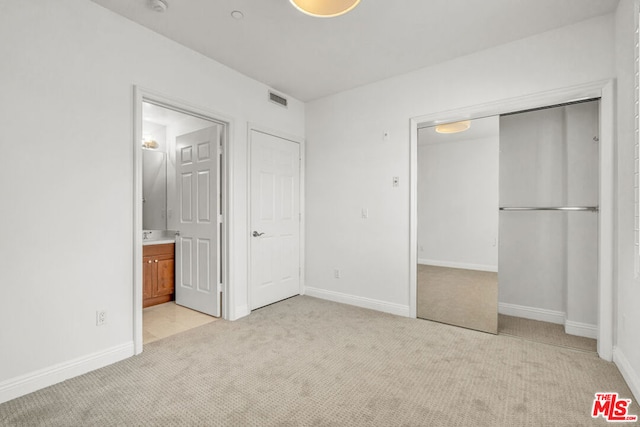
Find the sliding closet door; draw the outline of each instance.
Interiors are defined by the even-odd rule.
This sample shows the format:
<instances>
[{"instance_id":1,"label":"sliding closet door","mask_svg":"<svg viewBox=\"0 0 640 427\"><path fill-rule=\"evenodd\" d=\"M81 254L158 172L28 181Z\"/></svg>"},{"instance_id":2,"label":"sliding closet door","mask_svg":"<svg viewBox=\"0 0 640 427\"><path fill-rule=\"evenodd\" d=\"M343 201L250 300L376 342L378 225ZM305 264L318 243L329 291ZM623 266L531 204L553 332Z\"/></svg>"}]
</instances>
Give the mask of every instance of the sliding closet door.
<instances>
[{"instance_id":1,"label":"sliding closet door","mask_svg":"<svg viewBox=\"0 0 640 427\"><path fill-rule=\"evenodd\" d=\"M418 132L418 232L417 317L491 333L497 333L498 319L497 249L498 215L498 141L499 117L472 120L467 131L452 133L438 133L434 127L421 128Z\"/></svg>"},{"instance_id":2,"label":"sliding closet door","mask_svg":"<svg viewBox=\"0 0 640 427\"><path fill-rule=\"evenodd\" d=\"M598 101L501 116L500 121L500 189L499 300L501 311L514 315L565 324L567 331L579 329L577 334L587 336L591 329L594 334L597 321L598 206Z\"/></svg>"}]
</instances>

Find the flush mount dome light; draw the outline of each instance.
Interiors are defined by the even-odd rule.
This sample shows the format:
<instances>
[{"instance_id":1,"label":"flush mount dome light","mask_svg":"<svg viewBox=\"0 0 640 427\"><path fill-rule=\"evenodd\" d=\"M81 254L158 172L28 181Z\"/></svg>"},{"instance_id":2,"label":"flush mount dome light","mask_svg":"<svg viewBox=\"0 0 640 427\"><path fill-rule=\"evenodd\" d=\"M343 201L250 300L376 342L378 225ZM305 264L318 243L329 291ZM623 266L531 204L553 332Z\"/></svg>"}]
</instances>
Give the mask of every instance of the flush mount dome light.
<instances>
[{"instance_id":1,"label":"flush mount dome light","mask_svg":"<svg viewBox=\"0 0 640 427\"><path fill-rule=\"evenodd\" d=\"M161 13L165 12L168 8L168 4L167 1L163 0L148 0L148 4L149 8L150 8L156 12Z\"/></svg>"},{"instance_id":2,"label":"flush mount dome light","mask_svg":"<svg viewBox=\"0 0 640 427\"><path fill-rule=\"evenodd\" d=\"M435 132L443 134L449 134L461 132L468 130L470 127L470 120L465 120L467 121L463 121L448 123L435 126Z\"/></svg>"},{"instance_id":3,"label":"flush mount dome light","mask_svg":"<svg viewBox=\"0 0 640 427\"><path fill-rule=\"evenodd\" d=\"M291 4L303 13L317 17L324 17L326 18L338 16L346 13L352 10L359 4L360 0L290 0Z\"/></svg>"}]
</instances>

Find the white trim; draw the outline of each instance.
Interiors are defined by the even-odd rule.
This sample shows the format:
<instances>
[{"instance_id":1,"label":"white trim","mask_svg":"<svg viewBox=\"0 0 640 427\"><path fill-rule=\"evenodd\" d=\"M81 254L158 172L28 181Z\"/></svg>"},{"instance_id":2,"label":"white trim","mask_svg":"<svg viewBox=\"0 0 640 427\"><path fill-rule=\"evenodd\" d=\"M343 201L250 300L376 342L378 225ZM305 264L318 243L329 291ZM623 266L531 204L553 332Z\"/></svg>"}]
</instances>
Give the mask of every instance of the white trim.
<instances>
[{"instance_id":1,"label":"white trim","mask_svg":"<svg viewBox=\"0 0 640 427\"><path fill-rule=\"evenodd\" d=\"M311 287L306 287L305 291L305 295L331 301L379 311L405 317L409 317L410 311L408 306L394 303L357 296Z\"/></svg>"},{"instance_id":2,"label":"white trim","mask_svg":"<svg viewBox=\"0 0 640 427\"><path fill-rule=\"evenodd\" d=\"M599 192L600 196L599 207L599 222L598 305L598 318L597 351L600 357L608 361L612 361L613 353L613 336L614 328L613 323L614 309L613 288L614 268L613 264L614 256L614 193L615 189L614 178L614 173L616 166L614 143L615 139L615 88L614 81L608 81L601 90L600 115L600 165Z\"/></svg>"},{"instance_id":3,"label":"white trim","mask_svg":"<svg viewBox=\"0 0 640 427\"><path fill-rule=\"evenodd\" d=\"M305 190L306 186L306 144L304 139L301 139L300 146L300 166L299 170L300 176L299 178L300 182L300 266L300 293L301 295L305 293L306 283L305 279L306 273L306 232L305 234L306 226L306 212L305 208L306 204L306 194Z\"/></svg>"},{"instance_id":4,"label":"white trim","mask_svg":"<svg viewBox=\"0 0 640 427\"><path fill-rule=\"evenodd\" d=\"M518 317L527 319L547 322L562 325L564 325L565 333L572 335L595 339L597 339L597 333L598 329L596 325L566 320L566 313L558 311L506 303L498 303L498 310L499 314Z\"/></svg>"},{"instance_id":5,"label":"white trim","mask_svg":"<svg viewBox=\"0 0 640 427\"><path fill-rule=\"evenodd\" d=\"M134 354L140 354L143 350L143 317L142 313L143 297L143 270L141 261L143 257L142 238L143 224L143 205L142 201L143 197L142 180L142 151L141 144L138 142L142 140L142 127L143 115L142 111L143 91L134 85L133 108L134 115L133 120L134 127L133 132L133 143L134 157L133 178L134 184L133 199L133 205L134 209L133 216L133 287L132 291L133 307L133 332Z\"/></svg>"},{"instance_id":6,"label":"white trim","mask_svg":"<svg viewBox=\"0 0 640 427\"><path fill-rule=\"evenodd\" d=\"M251 133L254 131L269 135L295 143L299 144L300 165L299 166L299 193L300 205L299 210L300 216L299 227L299 265L300 269L299 286L299 294L301 295L305 293L305 226L305 212L304 208L305 198L305 170L304 166L306 162L306 146L304 138L283 132L255 123L249 122L247 125L247 175L247 247L247 309L249 314L250 312L252 294L251 249L252 240L251 231L251 147Z\"/></svg>"},{"instance_id":7,"label":"white trim","mask_svg":"<svg viewBox=\"0 0 640 427\"><path fill-rule=\"evenodd\" d=\"M167 107L220 124L224 129L222 166L224 173L221 184L224 224L223 222L222 251L223 275L221 279L223 287L222 314L224 319L230 319L235 315L233 306L234 294L233 278L231 273L232 261L231 252L233 245L233 237L231 232L234 219L230 201L232 192L233 163L231 154L233 145L231 142L235 125L233 119L223 114L206 109L175 98L169 97L161 93L134 85L134 118L133 146L134 152L134 187L133 268L133 330L135 354L139 354L143 351L142 308L143 301L142 296L142 170L142 148L139 142L142 138L142 104L145 100L167 106Z\"/></svg>"},{"instance_id":8,"label":"white trim","mask_svg":"<svg viewBox=\"0 0 640 427\"><path fill-rule=\"evenodd\" d=\"M497 266L466 263L447 261L436 260L428 259L423 259L418 259L418 264L433 266L437 266L470 270L479 271L493 272L497 272L498 270Z\"/></svg>"},{"instance_id":9,"label":"white trim","mask_svg":"<svg viewBox=\"0 0 640 427\"><path fill-rule=\"evenodd\" d=\"M410 256L409 283L409 317L413 318L417 318L417 277L418 245L417 205L418 157L418 126L419 122L417 118L412 118L410 121L410 165L409 169L410 181L409 185L410 195L410 231L409 242Z\"/></svg>"},{"instance_id":10,"label":"white trim","mask_svg":"<svg viewBox=\"0 0 640 427\"><path fill-rule=\"evenodd\" d=\"M547 322L557 324L564 325L565 321L565 313L560 311L544 309L500 302L498 305L498 313L500 314L534 320Z\"/></svg>"},{"instance_id":11,"label":"white trim","mask_svg":"<svg viewBox=\"0 0 640 427\"><path fill-rule=\"evenodd\" d=\"M133 356L134 352L134 345L132 341L127 343L52 366L17 377L0 383L0 404L16 398L63 381L112 364Z\"/></svg>"},{"instance_id":12,"label":"white trim","mask_svg":"<svg viewBox=\"0 0 640 427\"><path fill-rule=\"evenodd\" d=\"M244 305L236 307L233 318L229 318L228 320L237 320L243 317L244 317L248 316L251 312L248 305Z\"/></svg>"},{"instance_id":13,"label":"white trim","mask_svg":"<svg viewBox=\"0 0 640 427\"><path fill-rule=\"evenodd\" d=\"M603 80L595 82L507 99L410 118L410 233L409 240L410 262L409 304L411 317L416 317L417 291L417 132L418 126L428 126L440 123L485 117L583 99L600 97L600 127L601 131L600 150L599 258L598 267L599 272L598 291L598 354L603 360L611 361L613 348L613 283L614 225L613 221L614 203L614 173L615 169L614 154L614 96L614 80Z\"/></svg>"},{"instance_id":14,"label":"white trim","mask_svg":"<svg viewBox=\"0 0 640 427\"><path fill-rule=\"evenodd\" d=\"M589 338L593 339L597 339L597 334L598 330L597 325L578 322L567 320L565 322L565 333L571 335Z\"/></svg>"},{"instance_id":15,"label":"white trim","mask_svg":"<svg viewBox=\"0 0 640 427\"><path fill-rule=\"evenodd\" d=\"M634 369L622 351L619 347L613 347L613 361L618 368L623 377L633 394L636 403L640 402L640 377ZM628 396L622 396L626 398Z\"/></svg>"}]
</instances>

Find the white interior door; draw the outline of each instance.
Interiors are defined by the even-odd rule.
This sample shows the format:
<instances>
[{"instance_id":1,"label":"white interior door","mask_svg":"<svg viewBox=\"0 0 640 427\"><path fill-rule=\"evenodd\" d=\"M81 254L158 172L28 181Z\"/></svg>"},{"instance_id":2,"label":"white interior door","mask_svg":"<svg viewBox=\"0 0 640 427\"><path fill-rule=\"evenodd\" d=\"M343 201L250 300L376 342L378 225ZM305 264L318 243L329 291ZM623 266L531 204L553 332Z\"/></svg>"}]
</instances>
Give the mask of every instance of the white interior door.
<instances>
[{"instance_id":1,"label":"white interior door","mask_svg":"<svg viewBox=\"0 0 640 427\"><path fill-rule=\"evenodd\" d=\"M251 264L251 309L255 309L301 293L300 291L300 144L258 131L251 130L251 188L250 192L251 204Z\"/></svg>"},{"instance_id":2,"label":"white interior door","mask_svg":"<svg viewBox=\"0 0 640 427\"><path fill-rule=\"evenodd\" d=\"M176 303L189 308L214 316L220 316L220 241L219 212L220 194L219 175L220 157L219 153L220 139L220 126L217 125L176 137L176 167L178 208L179 212L178 226L180 234L177 239L176 248Z\"/></svg>"}]
</instances>

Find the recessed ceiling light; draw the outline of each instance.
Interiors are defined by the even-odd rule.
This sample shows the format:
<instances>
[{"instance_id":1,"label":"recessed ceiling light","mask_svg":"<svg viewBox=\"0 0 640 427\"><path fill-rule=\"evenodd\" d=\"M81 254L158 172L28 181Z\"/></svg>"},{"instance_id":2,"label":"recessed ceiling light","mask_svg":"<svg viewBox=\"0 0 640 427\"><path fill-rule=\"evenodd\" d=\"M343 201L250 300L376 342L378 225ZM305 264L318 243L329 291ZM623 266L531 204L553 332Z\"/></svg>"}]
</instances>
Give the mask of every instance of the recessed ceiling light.
<instances>
[{"instance_id":1,"label":"recessed ceiling light","mask_svg":"<svg viewBox=\"0 0 640 427\"><path fill-rule=\"evenodd\" d=\"M359 4L360 0L290 0L291 4L303 13L316 17L322 17L326 18L338 16L346 13L352 10Z\"/></svg>"},{"instance_id":2,"label":"recessed ceiling light","mask_svg":"<svg viewBox=\"0 0 640 427\"><path fill-rule=\"evenodd\" d=\"M244 17L244 16L243 12L236 10L235 10L231 12L231 15L234 19L239 20L243 19Z\"/></svg>"},{"instance_id":3,"label":"recessed ceiling light","mask_svg":"<svg viewBox=\"0 0 640 427\"><path fill-rule=\"evenodd\" d=\"M467 121L463 121L448 123L435 126L435 132L443 134L449 134L461 132L465 131L469 129L471 124L469 120L465 120Z\"/></svg>"},{"instance_id":4,"label":"recessed ceiling light","mask_svg":"<svg viewBox=\"0 0 640 427\"><path fill-rule=\"evenodd\" d=\"M168 8L168 3L164 0L148 0L148 4L151 9L157 12L161 13L165 12Z\"/></svg>"}]
</instances>

